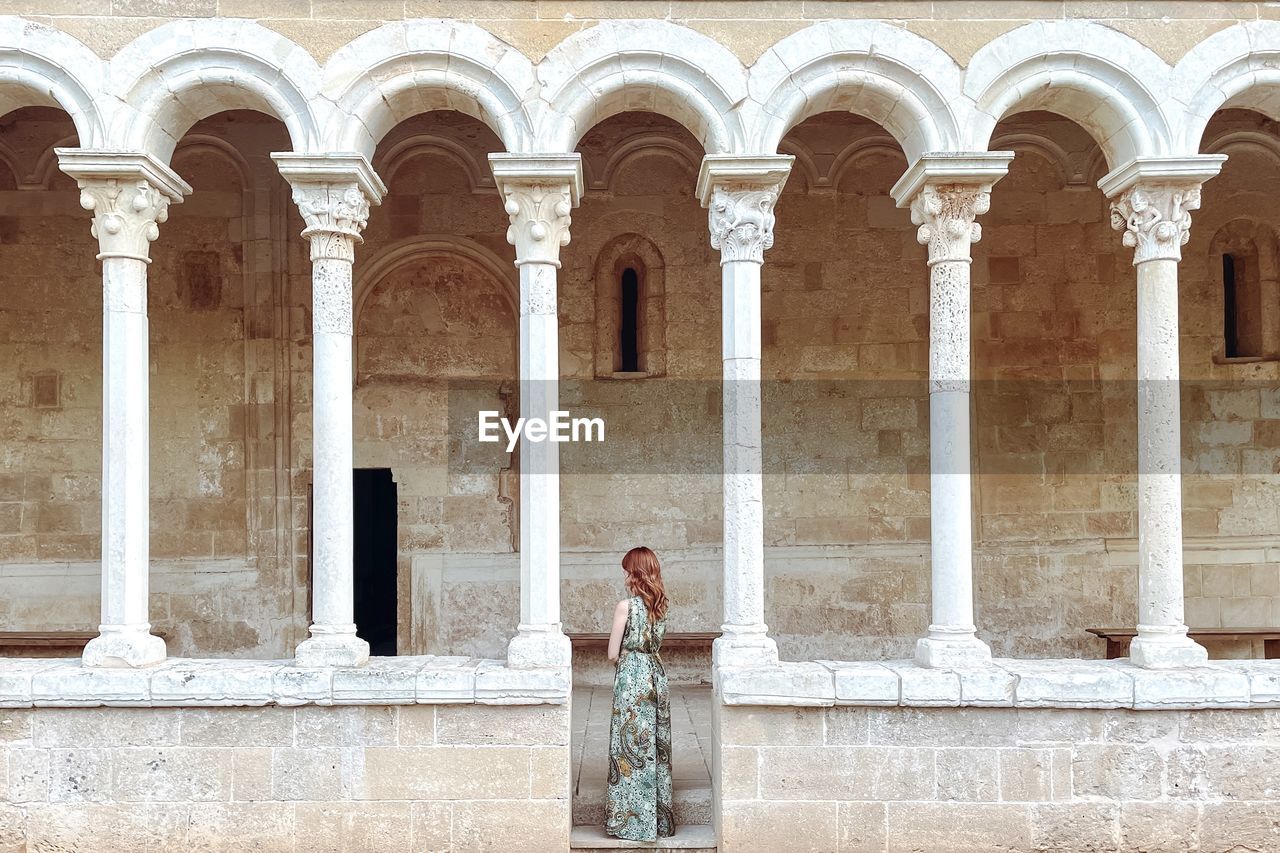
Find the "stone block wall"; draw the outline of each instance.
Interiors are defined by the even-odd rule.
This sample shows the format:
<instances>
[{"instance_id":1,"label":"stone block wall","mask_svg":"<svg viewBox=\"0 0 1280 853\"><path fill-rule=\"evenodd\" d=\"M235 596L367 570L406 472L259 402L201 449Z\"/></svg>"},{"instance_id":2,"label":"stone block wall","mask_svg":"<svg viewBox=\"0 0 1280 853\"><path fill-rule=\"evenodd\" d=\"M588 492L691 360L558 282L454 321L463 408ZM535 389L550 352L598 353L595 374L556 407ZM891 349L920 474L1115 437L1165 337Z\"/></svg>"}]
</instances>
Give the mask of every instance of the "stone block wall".
<instances>
[{"instance_id":1,"label":"stone block wall","mask_svg":"<svg viewBox=\"0 0 1280 853\"><path fill-rule=\"evenodd\" d=\"M120 853L154 850L391 851L566 850L570 826L568 705L488 706L455 705L223 708L0 709L0 849Z\"/></svg>"},{"instance_id":2,"label":"stone block wall","mask_svg":"<svg viewBox=\"0 0 1280 853\"><path fill-rule=\"evenodd\" d=\"M856 851L1197 850L1270 850L1280 848L1280 814L1275 800L1280 780L1275 770L1280 753L1280 710L1206 710L1156 711L1068 709L858 707L782 708L719 706L720 849L741 853Z\"/></svg>"}]
</instances>

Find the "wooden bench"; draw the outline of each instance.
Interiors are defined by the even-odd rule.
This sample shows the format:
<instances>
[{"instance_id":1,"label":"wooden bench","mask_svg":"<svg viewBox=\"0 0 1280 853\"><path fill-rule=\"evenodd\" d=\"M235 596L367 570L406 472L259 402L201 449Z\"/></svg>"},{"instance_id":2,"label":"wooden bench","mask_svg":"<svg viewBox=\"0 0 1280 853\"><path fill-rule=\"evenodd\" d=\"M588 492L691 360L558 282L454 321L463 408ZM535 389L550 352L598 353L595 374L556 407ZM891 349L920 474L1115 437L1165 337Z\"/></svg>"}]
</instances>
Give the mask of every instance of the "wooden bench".
<instances>
[{"instance_id":1,"label":"wooden bench","mask_svg":"<svg viewBox=\"0 0 1280 853\"><path fill-rule=\"evenodd\" d=\"M0 657L73 657L81 654L86 644L99 634L95 631L0 631Z\"/></svg>"},{"instance_id":2,"label":"wooden bench","mask_svg":"<svg viewBox=\"0 0 1280 853\"><path fill-rule=\"evenodd\" d=\"M1280 628L1242 627L1244 628L1205 628L1189 629L1188 636L1196 640L1262 640L1264 644L1264 659L1280 659ZM1124 657L1127 653L1129 643L1137 633L1135 628L1089 628L1088 632L1106 641L1106 659L1113 659Z\"/></svg>"},{"instance_id":3,"label":"wooden bench","mask_svg":"<svg viewBox=\"0 0 1280 853\"><path fill-rule=\"evenodd\" d=\"M678 649L703 649L710 651L714 640L720 636L719 632L669 632L665 634L662 646L663 651ZM574 650L599 647L602 651L607 649L610 634L590 632L566 632Z\"/></svg>"}]
</instances>

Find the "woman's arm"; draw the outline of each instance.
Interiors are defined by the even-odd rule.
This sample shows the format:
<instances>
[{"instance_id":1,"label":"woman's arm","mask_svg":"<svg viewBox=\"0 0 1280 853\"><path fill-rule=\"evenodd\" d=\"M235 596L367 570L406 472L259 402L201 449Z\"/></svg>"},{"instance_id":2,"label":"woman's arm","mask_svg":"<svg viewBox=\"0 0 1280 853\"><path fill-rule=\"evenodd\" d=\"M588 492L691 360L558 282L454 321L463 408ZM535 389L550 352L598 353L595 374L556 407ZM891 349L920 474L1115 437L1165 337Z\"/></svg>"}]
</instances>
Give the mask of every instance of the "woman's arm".
<instances>
[{"instance_id":1,"label":"woman's arm","mask_svg":"<svg viewBox=\"0 0 1280 853\"><path fill-rule=\"evenodd\" d=\"M621 600L615 608L613 623L607 651L609 662L616 662L620 653L622 640L625 629L629 611L629 600Z\"/></svg>"}]
</instances>

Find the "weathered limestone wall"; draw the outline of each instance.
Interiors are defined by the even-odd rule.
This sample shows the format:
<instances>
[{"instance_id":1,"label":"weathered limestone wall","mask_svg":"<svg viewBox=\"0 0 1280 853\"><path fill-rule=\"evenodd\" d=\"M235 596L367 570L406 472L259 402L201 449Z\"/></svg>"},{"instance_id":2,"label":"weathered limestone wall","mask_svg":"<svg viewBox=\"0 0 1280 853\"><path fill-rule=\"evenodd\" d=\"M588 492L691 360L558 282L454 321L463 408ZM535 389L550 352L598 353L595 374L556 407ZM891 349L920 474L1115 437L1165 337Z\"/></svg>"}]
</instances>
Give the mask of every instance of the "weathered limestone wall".
<instances>
[{"instance_id":1,"label":"weathered limestone wall","mask_svg":"<svg viewBox=\"0 0 1280 853\"><path fill-rule=\"evenodd\" d=\"M0 329L0 381L2 385L4 465L0 478L0 559L9 567L40 562L63 565L97 558L100 536L102 286L93 244L73 182L56 172L53 182L58 191L38 192L17 189L22 178L8 170L0 170L4 188L0 236L0 263L5 271ZM66 135L71 126L62 112L40 108L10 116L5 137L11 149L22 154L26 173L36 172L39 155ZM27 596L0 595L0 619L15 626L45 620L54 605L34 590ZM71 607L68 615L77 622L96 624L96 606Z\"/></svg>"},{"instance_id":2,"label":"weathered limestone wall","mask_svg":"<svg viewBox=\"0 0 1280 853\"><path fill-rule=\"evenodd\" d=\"M773 0L647 0L638 3L603 0L507 0L478 4L461 0L291 0L285 3L268 0L81 0L69 4L39 0L3 0L0 11L53 24L108 57L137 35L171 18L224 16L253 18L300 44L321 61L352 39L388 21L426 17L474 21L536 60L567 37L600 21L619 18L665 18L708 35L726 45L743 63L751 63L776 41L820 19L886 19L936 42L962 64L993 38L1036 19L1092 18L1138 39L1171 63L1203 38L1241 20L1275 19L1280 13L1265 2L1224 2L1220 0L1098 2L1094 0L988 0L982 3L950 0L889 0L868 3L837 0L804 3Z\"/></svg>"},{"instance_id":3,"label":"weathered limestone wall","mask_svg":"<svg viewBox=\"0 0 1280 853\"><path fill-rule=\"evenodd\" d=\"M1142 711L1124 710L968 708L775 708L718 706L720 739L719 761L721 849L735 851L898 851L1274 849L1278 843L1274 769L1280 713L1274 710Z\"/></svg>"},{"instance_id":4,"label":"weathered limestone wall","mask_svg":"<svg viewBox=\"0 0 1280 853\"><path fill-rule=\"evenodd\" d=\"M344 707L0 709L0 849L124 853L148 850L319 850L440 851L515 850L562 851L567 848L570 822L568 706L372 705Z\"/></svg>"}]
</instances>

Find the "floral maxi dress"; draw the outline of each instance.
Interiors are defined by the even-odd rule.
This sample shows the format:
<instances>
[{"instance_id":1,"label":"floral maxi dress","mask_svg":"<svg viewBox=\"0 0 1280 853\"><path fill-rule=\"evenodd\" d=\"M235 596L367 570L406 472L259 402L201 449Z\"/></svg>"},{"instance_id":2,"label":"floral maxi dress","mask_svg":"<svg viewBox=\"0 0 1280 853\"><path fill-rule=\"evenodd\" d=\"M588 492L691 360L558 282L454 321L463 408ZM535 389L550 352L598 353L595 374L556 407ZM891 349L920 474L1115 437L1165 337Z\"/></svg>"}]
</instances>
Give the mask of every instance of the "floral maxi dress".
<instances>
[{"instance_id":1,"label":"floral maxi dress","mask_svg":"<svg viewBox=\"0 0 1280 853\"><path fill-rule=\"evenodd\" d=\"M611 836L637 841L651 841L674 834L674 819L672 807L671 724L668 682L659 653L665 630L665 620L650 621L645 603L640 596L631 597L616 671L610 730L610 752L606 801L605 831Z\"/></svg>"}]
</instances>

